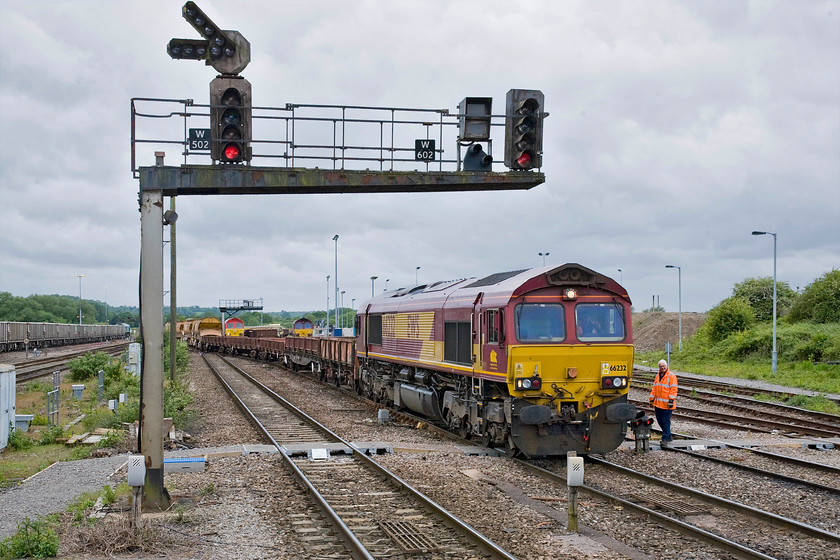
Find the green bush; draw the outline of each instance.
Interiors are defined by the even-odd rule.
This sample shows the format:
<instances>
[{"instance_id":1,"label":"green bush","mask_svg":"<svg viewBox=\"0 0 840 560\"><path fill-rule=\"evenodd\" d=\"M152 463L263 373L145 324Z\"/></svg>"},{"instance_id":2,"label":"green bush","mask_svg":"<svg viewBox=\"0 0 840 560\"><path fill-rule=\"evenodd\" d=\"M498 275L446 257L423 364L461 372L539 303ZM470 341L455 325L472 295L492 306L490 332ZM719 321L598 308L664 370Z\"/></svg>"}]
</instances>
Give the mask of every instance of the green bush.
<instances>
[{"instance_id":1,"label":"green bush","mask_svg":"<svg viewBox=\"0 0 840 560\"><path fill-rule=\"evenodd\" d=\"M773 316L773 278L768 276L760 278L748 278L733 287L733 297L739 298L748 302L754 312L757 321L771 321ZM776 296L777 318L790 308L797 296L796 292L790 288L789 283L778 281L776 285Z\"/></svg>"},{"instance_id":2,"label":"green bush","mask_svg":"<svg viewBox=\"0 0 840 560\"><path fill-rule=\"evenodd\" d=\"M120 426L120 420L110 409L103 407L98 407L86 413L85 418L82 419L82 424L85 430L90 432L98 428L115 428Z\"/></svg>"},{"instance_id":3,"label":"green bush","mask_svg":"<svg viewBox=\"0 0 840 560\"><path fill-rule=\"evenodd\" d=\"M60 425L54 425L49 428L41 433L41 436L38 442L39 445L48 445L56 443L56 440L64 436L64 431Z\"/></svg>"},{"instance_id":4,"label":"green bush","mask_svg":"<svg viewBox=\"0 0 840 560\"><path fill-rule=\"evenodd\" d=\"M111 357L107 353L101 352L89 353L73 359L67 362L67 366L70 372L69 379L74 382L82 382L96 377L99 370L103 370L108 366L111 361Z\"/></svg>"},{"instance_id":5,"label":"green bush","mask_svg":"<svg viewBox=\"0 0 840 560\"><path fill-rule=\"evenodd\" d=\"M58 554L59 540L55 532L42 520L31 520L27 517L21 522L17 523L17 532L13 535L0 542L0 558L4 559L27 558L43 558L54 557Z\"/></svg>"},{"instance_id":6,"label":"green bush","mask_svg":"<svg viewBox=\"0 0 840 560\"><path fill-rule=\"evenodd\" d=\"M26 388L28 392L50 392L53 388L52 383L48 383L42 380L34 380L26 383Z\"/></svg>"},{"instance_id":7,"label":"green bush","mask_svg":"<svg viewBox=\"0 0 840 560\"><path fill-rule=\"evenodd\" d=\"M712 342L719 342L735 333L747 330L755 321L754 311L747 300L736 297L731 297L724 300L708 312L708 317L703 327L705 333Z\"/></svg>"},{"instance_id":8,"label":"green bush","mask_svg":"<svg viewBox=\"0 0 840 560\"><path fill-rule=\"evenodd\" d=\"M192 393L189 390L189 383L177 381L166 383L164 387L164 416L173 418L175 425L187 429L197 420L198 416L197 412L189 407L193 402L194 398Z\"/></svg>"},{"instance_id":9,"label":"green bush","mask_svg":"<svg viewBox=\"0 0 840 560\"><path fill-rule=\"evenodd\" d=\"M789 317L791 321L810 321L816 323L840 323L840 269L834 269L807 286L792 307Z\"/></svg>"},{"instance_id":10,"label":"green bush","mask_svg":"<svg viewBox=\"0 0 840 560\"><path fill-rule=\"evenodd\" d=\"M823 395L813 396L799 395L795 395L787 400L786 404L797 407L836 415L840 413L840 407L837 403Z\"/></svg>"},{"instance_id":11,"label":"green bush","mask_svg":"<svg viewBox=\"0 0 840 560\"><path fill-rule=\"evenodd\" d=\"M30 425L35 426L47 426L49 423L47 416L38 414L36 414L33 419L30 423Z\"/></svg>"},{"instance_id":12,"label":"green bush","mask_svg":"<svg viewBox=\"0 0 840 560\"><path fill-rule=\"evenodd\" d=\"M107 506L115 503L116 499L116 494L115 489L108 485L103 486L102 498L103 504Z\"/></svg>"},{"instance_id":13,"label":"green bush","mask_svg":"<svg viewBox=\"0 0 840 560\"><path fill-rule=\"evenodd\" d=\"M29 449L35 444L32 439L19 430L13 428L12 424L10 422L10 429L7 446L11 450L17 451Z\"/></svg>"},{"instance_id":14,"label":"green bush","mask_svg":"<svg viewBox=\"0 0 840 560\"><path fill-rule=\"evenodd\" d=\"M98 498L98 494L93 492L88 492L79 496L68 506L67 511L73 515L73 521L75 525L82 525L86 521L88 512L94 507Z\"/></svg>"},{"instance_id":15,"label":"green bush","mask_svg":"<svg viewBox=\"0 0 840 560\"><path fill-rule=\"evenodd\" d=\"M125 438L124 434L122 430L118 430L107 433L100 441L97 446L101 448L112 447L118 447L124 442Z\"/></svg>"},{"instance_id":16,"label":"green bush","mask_svg":"<svg viewBox=\"0 0 840 560\"><path fill-rule=\"evenodd\" d=\"M189 352L188 345L183 341L177 341L176 346L176 377L183 375L186 373L189 363ZM169 342L169 338L168 333L164 333L164 378L171 379L170 371Z\"/></svg>"}]
</instances>

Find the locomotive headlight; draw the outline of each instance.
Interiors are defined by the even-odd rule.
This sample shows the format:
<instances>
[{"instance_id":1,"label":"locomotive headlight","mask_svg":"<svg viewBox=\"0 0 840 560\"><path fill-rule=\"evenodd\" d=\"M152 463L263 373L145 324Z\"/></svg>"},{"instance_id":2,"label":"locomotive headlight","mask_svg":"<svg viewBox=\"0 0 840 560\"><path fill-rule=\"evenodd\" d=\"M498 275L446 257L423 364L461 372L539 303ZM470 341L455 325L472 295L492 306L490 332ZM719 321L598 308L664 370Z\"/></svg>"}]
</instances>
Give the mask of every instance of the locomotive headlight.
<instances>
[{"instance_id":1,"label":"locomotive headlight","mask_svg":"<svg viewBox=\"0 0 840 560\"><path fill-rule=\"evenodd\" d=\"M525 390L540 390L542 382L540 377L534 376L536 377L524 378L515 378L515 389L524 391Z\"/></svg>"},{"instance_id":2,"label":"locomotive headlight","mask_svg":"<svg viewBox=\"0 0 840 560\"><path fill-rule=\"evenodd\" d=\"M576 290L572 288L569 288L564 291L564 295L566 299L570 300L574 300L577 298L577 294Z\"/></svg>"},{"instance_id":3,"label":"locomotive headlight","mask_svg":"<svg viewBox=\"0 0 840 560\"><path fill-rule=\"evenodd\" d=\"M626 377L602 377L602 388L620 388L628 386L628 381Z\"/></svg>"}]
</instances>

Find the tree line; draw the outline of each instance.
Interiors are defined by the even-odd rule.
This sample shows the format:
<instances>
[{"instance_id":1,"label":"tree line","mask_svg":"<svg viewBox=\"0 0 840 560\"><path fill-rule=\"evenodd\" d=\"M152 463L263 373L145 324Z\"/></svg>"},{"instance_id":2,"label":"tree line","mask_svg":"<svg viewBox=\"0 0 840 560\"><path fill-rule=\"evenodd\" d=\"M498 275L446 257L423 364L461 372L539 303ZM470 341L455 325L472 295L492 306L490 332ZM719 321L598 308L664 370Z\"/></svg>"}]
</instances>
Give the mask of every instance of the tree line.
<instances>
[{"instance_id":1,"label":"tree line","mask_svg":"<svg viewBox=\"0 0 840 560\"><path fill-rule=\"evenodd\" d=\"M14 296L8 292L0 292L0 321L40 322L59 323L79 323L80 302L78 297L63 295L32 295L25 297ZM137 306L109 306L103 301L81 299L82 324L118 324L125 323L135 327L139 326L140 312ZM279 312L265 312L253 311L236 314L248 326L278 324L289 329L297 318L306 317L318 324L323 324L327 316L327 312L323 310L313 311L289 311L283 310ZM178 321L196 318L213 317L220 318L219 308L195 306L178 306L176 312ZM352 325L355 314L354 310L347 308L339 308L339 322L348 327ZM169 320L169 306L164 306L164 322ZM334 324L334 310L330 310L330 324Z\"/></svg>"}]
</instances>

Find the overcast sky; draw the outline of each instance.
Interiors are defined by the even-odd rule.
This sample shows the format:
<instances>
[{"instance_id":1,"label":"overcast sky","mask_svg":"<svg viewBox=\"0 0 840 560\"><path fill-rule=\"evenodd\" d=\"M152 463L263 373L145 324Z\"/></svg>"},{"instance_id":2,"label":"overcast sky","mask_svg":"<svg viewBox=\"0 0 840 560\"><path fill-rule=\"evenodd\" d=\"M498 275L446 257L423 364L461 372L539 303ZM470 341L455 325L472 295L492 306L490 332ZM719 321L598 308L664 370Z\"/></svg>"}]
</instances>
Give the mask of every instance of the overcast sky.
<instances>
[{"instance_id":1,"label":"overcast sky","mask_svg":"<svg viewBox=\"0 0 840 560\"><path fill-rule=\"evenodd\" d=\"M778 232L778 279L801 289L840 262L840 1L537 1L202 1L197 4L223 29L237 29L250 41L252 63L241 73L252 83L255 106L307 103L447 109L454 113L464 96L492 96L494 114L503 114L506 92L512 88L540 89L545 95L544 184L527 191L470 193L237 196L184 196L177 198L178 305L216 306L220 299L263 298L266 311L324 309L328 290L334 306L335 234L339 234L338 276L346 307L370 297L373 274L377 291L422 283L541 266L543 251L548 266L575 261L624 282L637 310L650 307L654 294L669 312L678 308L678 273L664 265L681 266L682 311L706 311L730 295L736 281L773 274L773 238L750 236L752 230ZM81 273L83 298L137 306L140 241L137 180L131 174L130 99L134 97L188 99L208 104L208 85L217 73L197 61L171 60L165 48L172 37L199 38L181 15L182 1L80 1L0 0L0 290L19 296L56 293L78 296ZM160 145L138 150L138 166L154 165L153 150L165 151L167 165L180 164L179 145ZM442 145L454 158L455 131L448 128ZM496 137L494 159L502 160L503 140ZM189 126L210 127L196 118Z\"/></svg>"}]
</instances>

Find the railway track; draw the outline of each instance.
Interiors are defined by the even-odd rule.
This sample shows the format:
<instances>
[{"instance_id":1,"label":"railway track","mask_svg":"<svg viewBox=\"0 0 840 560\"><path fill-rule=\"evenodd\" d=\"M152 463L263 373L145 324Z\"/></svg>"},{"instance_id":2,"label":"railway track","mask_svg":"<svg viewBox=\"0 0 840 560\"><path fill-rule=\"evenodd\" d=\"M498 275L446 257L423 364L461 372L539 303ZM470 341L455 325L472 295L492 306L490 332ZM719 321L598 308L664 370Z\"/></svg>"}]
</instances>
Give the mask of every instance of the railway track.
<instances>
[{"instance_id":1,"label":"railway track","mask_svg":"<svg viewBox=\"0 0 840 560\"><path fill-rule=\"evenodd\" d=\"M801 437L806 436L830 438L840 437L840 428L823 427L817 422L789 419L785 420L781 418L774 419L760 416L766 413L753 409L743 408L740 414L732 414L694 408L681 404L672 414L672 418L688 420L704 424L732 428L740 427L744 429L784 435L790 437ZM652 416L653 410L645 401L630 399L629 401Z\"/></svg>"},{"instance_id":2,"label":"railway track","mask_svg":"<svg viewBox=\"0 0 840 560\"><path fill-rule=\"evenodd\" d=\"M272 444L279 448L281 458L305 487L323 515L323 519L300 520L311 525L313 547L335 550L337 536L353 558L373 559L420 555L424 558L487 558L513 560L512 556L375 462L358 448L347 442L222 357L204 355L205 360L226 390ZM295 450L308 449L304 455Z\"/></svg>"},{"instance_id":3,"label":"railway track","mask_svg":"<svg viewBox=\"0 0 840 560\"><path fill-rule=\"evenodd\" d=\"M628 496L594 487L592 493L626 506L626 509L640 513L689 537L738 558L775 558L793 558L771 548L769 553L766 548L762 549L762 540L759 535L764 531L779 534L780 530L802 533L801 541L808 549L840 550L840 537L836 534L793 520L787 520L784 516L768 513L764 517L764 521L756 522L754 516L762 517L762 513L736 513L727 511L730 507L737 508L740 504L733 502L734 506L729 506L727 500L722 501L727 506L717 505L711 508L707 514L688 509L683 513L662 510L663 506L650 502L647 496ZM830 484L810 483L799 480L796 474L786 475L765 469L752 471L756 478L755 486L764 486L770 478L779 480L774 483L782 488L781 493L823 493L831 499L837 499L839 490ZM696 515L707 520L711 517L726 519L723 523L728 526L730 517L735 526L744 528L743 532L749 536L744 543L733 537L732 531L721 534L711 531L701 522L691 523ZM428 425L428 419L422 419L403 412L391 411L394 417L404 418L407 423L422 422ZM696 496L703 496L708 493L686 487L685 492L697 494L682 501L691 502L698 501L702 505L708 505ZM453 438L458 437L441 428L433 430ZM597 478L609 480L615 478L615 473L611 472ZM825 556L818 556L814 558L831 558L840 557L832 552ZM312 379L309 375L297 374L302 378ZM795 536L793 542L800 542L800 536ZM779 499L779 503L782 508L785 499ZM561 478L555 480L565 484L565 480ZM624 484L629 488L638 484ZM528 465L534 467L539 470L538 465ZM356 395L351 391L347 391L351 395ZM827 474L830 479L834 474ZM822 465L828 469L834 468ZM749 511L748 507L743 511ZM740 469L746 471L751 469Z\"/></svg>"},{"instance_id":4,"label":"railway track","mask_svg":"<svg viewBox=\"0 0 840 560\"><path fill-rule=\"evenodd\" d=\"M807 410L782 403L773 401L762 401L752 398L733 395L727 395L701 390L693 390L685 397L710 405L737 411L748 411L771 415L782 420L791 419L799 423L803 422L807 425L828 426L840 432L840 416L823 412Z\"/></svg>"},{"instance_id":5,"label":"railway track","mask_svg":"<svg viewBox=\"0 0 840 560\"><path fill-rule=\"evenodd\" d=\"M63 369L68 361L76 357L84 355L91 352L105 352L113 356L120 355L128 347L129 341L112 344L79 350L53 357L46 357L14 364L17 373L16 378L16 384L25 383L37 378L52 374L54 371Z\"/></svg>"},{"instance_id":6,"label":"railway track","mask_svg":"<svg viewBox=\"0 0 840 560\"><path fill-rule=\"evenodd\" d=\"M691 390L706 390L733 395L741 395L750 397L763 396L782 401L789 399L797 395L792 392L784 392L766 389L738 386L721 381L697 379L683 375L679 377L679 395L690 396ZM656 374L638 369L633 369L633 384L638 387L650 387ZM840 404L840 400L833 399L836 403Z\"/></svg>"},{"instance_id":7,"label":"railway track","mask_svg":"<svg viewBox=\"0 0 840 560\"><path fill-rule=\"evenodd\" d=\"M671 529L713 546L726 553L744 559L794 558L778 550L769 550L761 536L780 529L797 533L796 542L809 550L824 550L827 555L821 558L836 558L840 551L840 535L794 520L705 492L684 486L591 456L586 460L607 472L599 474L587 473L588 483L580 488L587 493L618 504L633 512L642 514ZM542 466L535 462L523 462L523 466L549 479L566 480L557 464ZM709 524L717 530L710 530Z\"/></svg>"},{"instance_id":8,"label":"railway track","mask_svg":"<svg viewBox=\"0 0 840 560\"><path fill-rule=\"evenodd\" d=\"M749 471L769 479L776 479L830 494L836 496L840 496L840 487L830 485L812 481L801 478L801 473L791 475L745 464L739 461L728 460L691 450L672 446L664 449L673 452L682 453L699 459L712 462L741 470ZM831 473L830 480L836 484L840 479L840 468L822 464L803 461L790 457L767 452L763 452L762 456L771 462L774 460L778 461L793 462L799 467L807 470L811 469ZM747 452L754 451L746 447L734 446Z\"/></svg>"}]
</instances>

